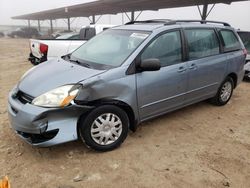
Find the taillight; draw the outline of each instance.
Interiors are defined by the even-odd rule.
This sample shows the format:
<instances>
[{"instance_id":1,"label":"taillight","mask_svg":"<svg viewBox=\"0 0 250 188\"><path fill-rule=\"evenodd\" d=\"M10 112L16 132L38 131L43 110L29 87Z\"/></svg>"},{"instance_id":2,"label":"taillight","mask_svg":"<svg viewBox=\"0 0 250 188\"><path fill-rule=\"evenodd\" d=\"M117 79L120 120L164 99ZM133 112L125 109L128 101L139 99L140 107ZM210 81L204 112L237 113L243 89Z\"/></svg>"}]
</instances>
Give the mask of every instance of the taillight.
<instances>
[{"instance_id":1,"label":"taillight","mask_svg":"<svg viewBox=\"0 0 250 188\"><path fill-rule=\"evenodd\" d=\"M40 44L40 51L42 54L46 54L48 51L48 45L41 43Z\"/></svg>"},{"instance_id":2,"label":"taillight","mask_svg":"<svg viewBox=\"0 0 250 188\"><path fill-rule=\"evenodd\" d=\"M246 57L248 53L246 49L243 49L243 52Z\"/></svg>"}]
</instances>

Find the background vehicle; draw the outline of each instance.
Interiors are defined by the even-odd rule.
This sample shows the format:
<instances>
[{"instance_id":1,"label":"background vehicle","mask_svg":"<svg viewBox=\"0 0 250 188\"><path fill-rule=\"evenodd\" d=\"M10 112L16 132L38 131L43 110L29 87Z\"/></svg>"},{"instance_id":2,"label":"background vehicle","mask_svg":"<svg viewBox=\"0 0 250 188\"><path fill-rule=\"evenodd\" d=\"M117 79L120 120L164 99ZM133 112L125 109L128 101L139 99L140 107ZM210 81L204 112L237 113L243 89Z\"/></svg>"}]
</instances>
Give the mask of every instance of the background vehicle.
<instances>
[{"instance_id":1,"label":"background vehicle","mask_svg":"<svg viewBox=\"0 0 250 188\"><path fill-rule=\"evenodd\" d=\"M24 28L20 28L8 34L9 37L13 38L17 37L26 38L36 38L41 36L41 35L36 28L28 27L22 27Z\"/></svg>"},{"instance_id":2,"label":"background vehicle","mask_svg":"<svg viewBox=\"0 0 250 188\"><path fill-rule=\"evenodd\" d=\"M55 38L56 38L69 33L70 33L74 32L70 30L66 30L62 31L57 31L51 34L52 37Z\"/></svg>"},{"instance_id":3,"label":"background vehicle","mask_svg":"<svg viewBox=\"0 0 250 188\"><path fill-rule=\"evenodd\" d=\"M250 80L250 32L246 31L238 31L238 33L246 49L248 54L247 55L246 60L246 64L244 68L245 70L245 78L249 80Z\"/></svg>"},{"instance_id":4,"label":"background vehicle","mask_svg":"<svg viewBox=\"0 0 250 188\"><path fill-rule=\"evenodd\" d=\"M79 40L80 38L80 37L79 33L72 32L72 33L65 34L58 37L55 39L62 39L75 40Z\"/></svg>"},{"instance_id":5,"label":"background vehicle","mask_svg":"<svg viewBox=\"0 0 250 188\"><path fill-rule=\"evenodd\" d=\"M4 37L6 35L2 32L0 32L0 37Z\"/></svg>"},{"instance_id":6,"label":"background vehicle","mask_svg":"<svg viewBox=\"0 0 250 188\"><path fill-rule=\"evenodd\" d=\"M38 40L30 39L30 47L31 51L30 55L29 60L33 65L36 65L43 62L51 59L63 56L72 52L97 34L111 27L113 27L113 25L89 25L91 26L86 26L81 28L79 35L79 39L76 35L76 38L58 39L50 39Z\"/></svg>"},{"instance_id":7,"label":"background vehicle","mask_svg":"<svg viewBox=\"0 0 250 188\"><path fill-rule=\"evenodd\" d=\"M152 20L143 22L131 22L123 26L116 27L101 33L69 55L59 59L55 59L35 67L26 73L18 84L9 94L9 117L13 128L19 136L31 144L44 147L71 141L80 138L91 148L102 151L112 150L120 145L127 136L129 128L135 131L138 124L164 114L201 101L209 99L217 106L226 105L232 96L233 91L242 80L244 73L243 69L246 55L244 47L235 30L226 23L203 21L186 21Z\"/></svg>"},{"instance_id":8,"label":"background vehicle","mask_svg":"<svg viewBox=\"0 0 250 188\"><path fill-rule=\"evenodd\" d=\"M246 60L249 61L250 61L250 32L248 31L237 31L237 32L241 39L246 49L248 54Z\"/></svg>"}]
</instances>

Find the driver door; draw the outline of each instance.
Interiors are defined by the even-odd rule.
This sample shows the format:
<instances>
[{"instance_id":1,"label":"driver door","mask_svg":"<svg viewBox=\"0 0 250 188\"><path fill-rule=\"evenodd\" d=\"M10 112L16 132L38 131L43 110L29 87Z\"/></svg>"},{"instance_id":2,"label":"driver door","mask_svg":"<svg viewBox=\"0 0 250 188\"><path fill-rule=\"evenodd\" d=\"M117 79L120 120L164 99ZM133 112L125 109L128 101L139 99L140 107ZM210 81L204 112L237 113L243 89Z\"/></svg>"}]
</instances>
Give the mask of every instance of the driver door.
<instances>
[{"instance_id":1,"label":"driver door","mask_svg":"<svg viewBox=\"0 0 250 188\"><path fill-rule=\"evenodd\" d=\"M179 30L162 34L152 41L148 47L144 50L141 56L141 61L148 59L155 58L160 60L161 65L161 69L157 71L140 72L136 74L137 90L137 97L139 112L140 117L141 121L154 117L177 108L184 104L185 93L187 89L187 64L182 61L182 49L181 34Z\"/></svg>"}]
</instances>

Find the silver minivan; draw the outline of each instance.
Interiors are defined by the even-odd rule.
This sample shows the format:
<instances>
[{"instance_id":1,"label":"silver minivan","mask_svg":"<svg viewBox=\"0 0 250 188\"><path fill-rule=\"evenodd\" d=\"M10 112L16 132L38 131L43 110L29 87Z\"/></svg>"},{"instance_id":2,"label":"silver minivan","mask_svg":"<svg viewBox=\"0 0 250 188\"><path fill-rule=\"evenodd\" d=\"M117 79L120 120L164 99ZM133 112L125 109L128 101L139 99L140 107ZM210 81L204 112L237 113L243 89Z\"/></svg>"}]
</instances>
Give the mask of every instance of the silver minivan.
<instances>
[{"instance_id":1,"label":"silver minivan","mask_svg":"<svg viewBox=\"0 0 250 188\"><path fill-rule=\"evenodd\" d=\"M225 105L230 99L236 86L242 81L244 74L243 68L245 63L246 51L239 37L235 31L229 24L220 22L187 20L174 21L168 20L151 20L132 22L107 30L96 36L72 53L61 58L49 61L29 70L9 94L9 119L13 129L22 139L35 146L45 147L80 139L88 146L96 150L103 151L111 150L119 146L126 139L129 129L135 131L138 124L145 121L192 104L208 99L218 106Z\"/></svg>"}]
</instances>

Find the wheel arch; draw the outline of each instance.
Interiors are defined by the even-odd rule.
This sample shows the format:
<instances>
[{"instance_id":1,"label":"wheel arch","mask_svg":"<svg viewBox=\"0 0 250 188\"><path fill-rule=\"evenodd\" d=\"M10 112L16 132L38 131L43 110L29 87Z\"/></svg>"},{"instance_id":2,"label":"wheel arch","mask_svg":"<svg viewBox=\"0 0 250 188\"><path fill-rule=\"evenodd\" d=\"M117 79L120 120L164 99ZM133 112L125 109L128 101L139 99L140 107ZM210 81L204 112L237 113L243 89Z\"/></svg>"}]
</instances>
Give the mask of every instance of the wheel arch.
<instances>
[{"instance_id":1,"label":"wheel arch","mask_svg":"<svg viewBox=\"0 0 250 188\"><path fill-rule=\"evenodd\" d=\"M238 87L237 86L238 80L238 78L237 74L232 72L233 73L228 74L227 78L228 77L229 77L233 79L234 84L234 88Z\"/></svg>"},{"instance_id":2,"label":"wheel arch","mask_svg":"<svg viewBox=\"0 0 250 188\"><path fill-rule=\"evenodd\" d=\"M103 105L114 105L120 108L126 112L128 116L129 120L129 129L134 132L136 131L137 127L138 121L133 110L131 106L126 103L122 101L116 100L110 100L104 99L102 100L98 100L91 102L90 102L87 104L95 107L93 108L96 108ZM80 122L81 122L83 118L84 118L88 115L90 111L87 112L81 115L78 121L77 125L77 129L78 137L80 136L79 131Z\"/></svg>"}]
</instances>

